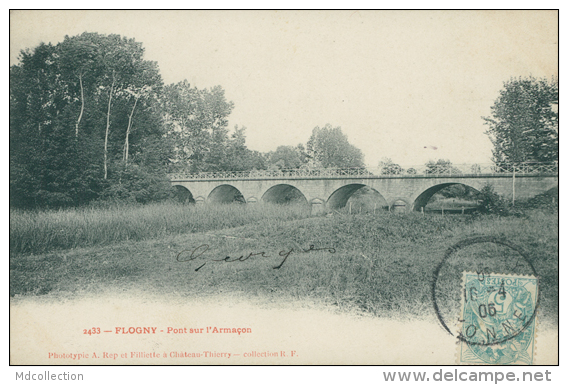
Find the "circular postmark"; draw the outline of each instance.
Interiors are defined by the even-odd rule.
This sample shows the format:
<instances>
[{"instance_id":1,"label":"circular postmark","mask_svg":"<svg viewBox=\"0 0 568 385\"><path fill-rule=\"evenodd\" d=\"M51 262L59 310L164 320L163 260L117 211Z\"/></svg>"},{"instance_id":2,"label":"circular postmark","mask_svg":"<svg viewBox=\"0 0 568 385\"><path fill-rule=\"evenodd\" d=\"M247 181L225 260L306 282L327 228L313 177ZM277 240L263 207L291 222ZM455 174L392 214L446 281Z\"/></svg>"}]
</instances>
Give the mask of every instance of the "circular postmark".
<instances>
[{"instance_id":1,"label":"circular postmark","mask_svg":"<svg viewBox=\"0 0 568 385\"><path fill-rule=\"evenodd\" d=\"M520 260L525 267L524 274L513 274L501 273L479 265L475 266L475 260L469 259L470 266L461 265L464 269L459 271L461 287L452 286L453 291L459 290L460 313L458 324L457 338L468 345L472 353L485 362L495 362L495 356L499 357L498 363L505 363L509 358L518 356L517 352L525 350L531 343L534 332L534 321L540 298L538 287L538 275L530 259L521 247L506 239L489 236L479 236L463 240L448 248L434 272L432 287L432 299L436 315L441 325L450 335L454 335L448 325L448 316L441 311L440 298L445 294L438 286L444 269L457 276L459 264L452 260L455 255L469 248L489 246L500 248L516 254L516 268ZM498 258L499 253L495 250L491 253L484 253L484 257L489 260ZM491 269L496 269L499 264L494 264Z\"/></svg>"}]
</instances>

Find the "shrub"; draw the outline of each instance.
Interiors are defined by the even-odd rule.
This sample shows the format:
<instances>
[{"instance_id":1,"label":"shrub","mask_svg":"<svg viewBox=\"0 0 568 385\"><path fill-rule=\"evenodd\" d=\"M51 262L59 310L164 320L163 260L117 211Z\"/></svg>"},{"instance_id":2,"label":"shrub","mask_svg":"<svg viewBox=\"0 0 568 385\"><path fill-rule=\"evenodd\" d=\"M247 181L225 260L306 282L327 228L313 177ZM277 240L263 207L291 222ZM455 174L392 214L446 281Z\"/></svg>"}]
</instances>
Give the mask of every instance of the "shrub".
<instances>
[{"instance_id":1,"label":"shrub","mask_svg":"<svg viewBox=\"0 0 568 385\"><path fill-rule=\"evenodd\" d=\"M522 207L528 209L539 209L544 210L557 211L559 203L558 201L559 197L559 192L558 187L550 190L546 192L529 199L521 204Z\"/></svg>"},{"instance_id":2,"label":"shrub","mask_svg":"<svg viewBox=\"0 0 568 385\"><path fill-rule=\"evenodd\" d=\"M112 176L107 186L103 191L101 195L101 200L114 202L121 201L128 203L145 203L162 201L172 197L173 193L172 189L166 175L156 172L152 172L139 165L131 164L126 167L119 163L112 172Z\"/></svg>"},{"instance_id":3,"label":"shrub","mask_svg":"<svg viewBox=\"0 0 568 385\"><path fill-rule=\"evenodd\" d=\"M508 201L501 196L495 192L493 186L489 184L484 186L481 190L479 195L481 203L479 207L479 213L487 214L510 215L510 205Z\"/></svg>"}]
</instances>

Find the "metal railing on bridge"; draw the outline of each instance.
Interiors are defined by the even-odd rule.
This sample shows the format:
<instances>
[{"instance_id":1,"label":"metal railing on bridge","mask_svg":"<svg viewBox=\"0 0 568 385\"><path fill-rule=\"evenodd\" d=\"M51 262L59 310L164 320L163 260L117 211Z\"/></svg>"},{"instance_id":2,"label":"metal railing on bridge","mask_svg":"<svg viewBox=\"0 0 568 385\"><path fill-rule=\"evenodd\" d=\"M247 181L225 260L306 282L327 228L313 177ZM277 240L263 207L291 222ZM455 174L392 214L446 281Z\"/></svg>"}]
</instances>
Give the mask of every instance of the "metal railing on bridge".
<instances>
[{"instance_id":1,"label":"metal railing on bridge","mask_svg":"<svg viewBox=\"0 0 568 385\"><path fill-rule=\"evenodd\" d=\"M175 171L168 173L171 180L235 180L258 179L284 179L329 178L333 179L342 178L394 178L472 176L510 175L553 176L558 175L558 162L551 163L481 164L461 164L443 165L437 164L414 166L404 168L394 164L373 168L309 168L270 170L232 171L190 173L179 171Z\"/></svg>"}]
</instances>

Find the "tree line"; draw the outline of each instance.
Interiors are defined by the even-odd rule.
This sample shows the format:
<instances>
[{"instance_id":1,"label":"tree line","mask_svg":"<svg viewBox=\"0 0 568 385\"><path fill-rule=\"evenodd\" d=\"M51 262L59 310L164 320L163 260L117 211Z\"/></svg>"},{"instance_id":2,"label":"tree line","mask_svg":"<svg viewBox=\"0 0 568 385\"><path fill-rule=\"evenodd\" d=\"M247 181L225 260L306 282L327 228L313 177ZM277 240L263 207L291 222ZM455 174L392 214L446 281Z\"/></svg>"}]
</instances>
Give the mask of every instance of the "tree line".
<instances>
[{"instance_id":1,"label":"tree line","mask_svg":"<svg viewBox=\"0 0 568 385\"><path fill-rule=\"evenodd\" d=\"M19 63L10 67L10 206L32 208L78 206L94 201L120 201L144 203L168 198L172 193L167 177L167 172L179 171L198 172L331 167L364 167L364 158L361 150L352 145L340 128L329 125L314 128L307 143L294 146L280 146L274 151L263 153L249 149L246 144L246 128L237 126L229 131L228 118L235 105L226 99L224 89L219 86L200 90L186 81L165 85L156 62L145 60L142 43L114 34L85 33L66 38L58 44L43 44L20 52ZM532 78L510 81L492 109L494 116L485 119L495 148L494 155L495 161L527 159L541 161L558 160L558 112L549 106L559 99L557 81L550 83ZM396 165L384 165L395 173ZM529 117L523 116L524 111L530 111Z\"/></svg>"},{"instance_id":2,"label":"tree line","mask_svg":"<svg viewBox=\"0 0 568 385\"><path fill-rule=\"evenodd\" d=\"M19 63L10 67L10 206L31 208L77 206L96 200L112 200L146 202L165 199L172 193L165 173L177 170L195 172L299 167L308 163L315 167L363 166L363 153L349 143L339 127L316 127L307 145L285 146L266 154L251 150L246 146L246 128L235 126L231 133L228 127L228 118L235 105L226 99L224 90L220 86L204 89L193 87L186 81L164 85L156 62L145 60L143 44L125 36L87 33L66 38L56 45L43 43L32 49L20 52Z\"/></svg>"}]
</instances>

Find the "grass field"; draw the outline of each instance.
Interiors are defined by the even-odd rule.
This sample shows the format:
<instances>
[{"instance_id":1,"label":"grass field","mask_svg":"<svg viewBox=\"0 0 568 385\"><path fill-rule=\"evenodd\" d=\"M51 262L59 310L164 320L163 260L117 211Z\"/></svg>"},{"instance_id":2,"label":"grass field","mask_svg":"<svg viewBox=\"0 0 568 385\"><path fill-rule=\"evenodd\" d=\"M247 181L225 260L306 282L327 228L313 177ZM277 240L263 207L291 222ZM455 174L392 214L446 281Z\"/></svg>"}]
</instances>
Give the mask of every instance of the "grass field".
<instances>
[{"instance_id":1,"label":"grass field","mask_svg":"<svg viewBox=\"0 0 568 385\"><path fill-rule=\"evenodd\" d=\"M251 205L210 205L206 207L168 203L139 206L128 206L104 208L90 208L32 212L10 210L10 248L12 253L43 253L53 250L69 249L79 247L106 245L129 240L140 241L175 234L196 233L241 226L269 219L277 222L309 217L310 212L305 207L294 205L288 206L266 205L262 207Z\"/></svg>"},{"instance_id":2,"label":"grass field","mask_svg":"<svg viewBox=\"0 0 568 385\"><path fill-rule=\"evenodd\" d=\"M271 302L306 299L334 306L341 310L363 312L381 316L411 317L433 313L432 297L433 273L449 246L469 237L487 235L503 238L521 246L527 253L540 277L541 297L540 316L557 323L558 300L558 213L530 212L523 218L494 216L397 214L381 211L376 214L352 214L336 213L331 216L311 217L305 208L259 206L247 207L242 205L189 207L173 205L156 205L128 209L71 211L31 214L12 211L10 226L10 296L71 296L102 291L109 287L121 289L135 288L154 293L194 296L223 295L264 298ZM531 274L528 264L515 252L493 244L480 244L457 253L442 268L436 287L441 312L448 317L455 313L460 299L461 274L464 270L522 274Z\"/></svg>"}]
</instances>

